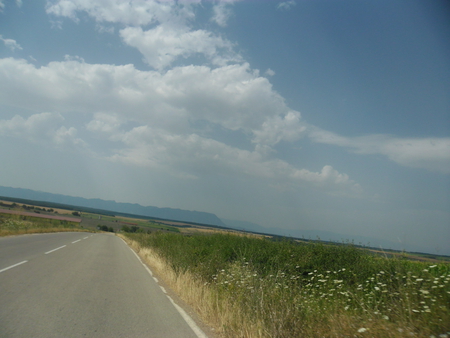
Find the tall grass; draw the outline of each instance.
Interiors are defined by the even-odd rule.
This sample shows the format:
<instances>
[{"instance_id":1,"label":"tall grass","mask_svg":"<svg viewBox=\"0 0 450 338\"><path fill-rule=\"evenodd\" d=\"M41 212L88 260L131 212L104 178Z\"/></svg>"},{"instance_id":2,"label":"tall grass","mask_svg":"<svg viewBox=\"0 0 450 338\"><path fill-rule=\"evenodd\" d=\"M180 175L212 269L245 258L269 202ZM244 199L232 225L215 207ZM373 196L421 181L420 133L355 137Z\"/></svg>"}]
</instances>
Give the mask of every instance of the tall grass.
<instances>
[{"instance_id":1,"label":"tall grass","mask_svg":"<svg viewBox=\"0 0 450 338\"><path fill-rule=\"evenodd\" d=\"M430 265L425 263L396 259L391 259L370 255L351 245L326 245L318 243L298 243L291 241L273 241L257 238L223 234L187 236L167 233L149 234L127 234L128 238L150 255L152 261L158 260L162 272L168 274L170 281L186 300L197 309L206 321L215 326L224 337L431 337L450 337L450 266L446 264ZM177 283L184 287L176 287Z\"/></svg>"},{"instance_id":2,"label":"tall grass","mask_svg":"<svg viewBox=\"0 0 450 338\"><path fill-rule=\"evenodd\" d=\"M87 231L84 229L79 227L76 223L67 221L51 219L35 218L37 217L9 214L0 214L0 236L17 235L21 234L34 233L59 232L64 231Z\"/></svg>"}]
</instances>

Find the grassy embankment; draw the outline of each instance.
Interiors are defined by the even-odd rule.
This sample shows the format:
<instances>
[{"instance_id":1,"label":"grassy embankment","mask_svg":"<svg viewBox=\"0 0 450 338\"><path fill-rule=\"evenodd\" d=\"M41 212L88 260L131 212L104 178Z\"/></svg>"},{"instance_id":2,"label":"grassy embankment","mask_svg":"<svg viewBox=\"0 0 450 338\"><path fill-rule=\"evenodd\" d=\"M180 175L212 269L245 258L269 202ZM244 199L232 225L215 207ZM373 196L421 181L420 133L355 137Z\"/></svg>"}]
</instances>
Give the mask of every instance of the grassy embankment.
<instances>
[{"instance_id":1,"label":"grassy embankment","mask_svg":"<svg viewBox=\"0 0 450 338\"><path fill-rule=\"evenodd\" d=\"M29 216L6 214L0 213L0 236L18 235L23 234L56 232L69 231L88 231L87 229L80 227L77 223L68 221L33 217Z\"/></svg>"},{"instance_id":2,"label":"grassy embankment","mask_svg":"<svg viewBox=\"0 0 450 338\"><path fill-rule=\"evenodd\" d=\"M426 337L450 337L450 265L445 263L434 264L374 256L350 245L327 245L315 243L274 242L264 239L223 234L184 236L179 234L155 233L151 234L128 234L126 239L165 281L211 325L224 337Z\"/></svg>"}]
</instances>

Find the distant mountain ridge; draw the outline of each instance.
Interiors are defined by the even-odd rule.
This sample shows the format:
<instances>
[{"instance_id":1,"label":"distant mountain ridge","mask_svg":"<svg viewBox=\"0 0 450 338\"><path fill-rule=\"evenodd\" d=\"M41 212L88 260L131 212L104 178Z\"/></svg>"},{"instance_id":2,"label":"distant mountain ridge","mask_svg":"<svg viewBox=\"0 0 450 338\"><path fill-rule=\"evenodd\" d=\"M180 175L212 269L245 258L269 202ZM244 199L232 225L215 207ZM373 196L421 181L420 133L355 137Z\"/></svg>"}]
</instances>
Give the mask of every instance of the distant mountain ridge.
<instances>
[{"instance_id":1,"label":"distant mountain ridge","mask_svg":"<svg viewBox=\"0 0 450 338\"><path fill-rule=\"evenodd\" d=\"M0 196L26 199L71 205L75 206L106 210L116 212L132 214L158 218L163 219L181 221L227 227L215 214L211 213L169 208L160 208L152 206L143 206L138 204L126 203L122 203L109 200L95 199L90 199L79 197L68 196L60 194L55 194L27 189L6 187L0 186Z\"/></svg>"}]
</instances>

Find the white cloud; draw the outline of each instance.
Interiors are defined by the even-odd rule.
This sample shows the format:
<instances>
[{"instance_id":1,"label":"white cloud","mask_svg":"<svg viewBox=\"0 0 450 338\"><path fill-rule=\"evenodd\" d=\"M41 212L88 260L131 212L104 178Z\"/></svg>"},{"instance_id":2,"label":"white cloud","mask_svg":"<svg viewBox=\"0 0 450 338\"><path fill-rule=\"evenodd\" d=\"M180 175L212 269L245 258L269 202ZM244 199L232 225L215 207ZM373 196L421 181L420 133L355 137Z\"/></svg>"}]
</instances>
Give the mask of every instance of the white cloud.
<instances>
[{"instance_id":1,"label":"white cloud","mask_svg":"<svg viewBox=\"0 0 450 338\"><path fill-rule=\"evenodd\" d=\"M16 5L20 8L22 5L22 0L16 0Z\"/></svg>"},{"instance_id":2,"label":"white cloud","mask_svg":"<svg viewBox=\"0 0 450 338\"><path fill-rule=\"evenodd\" d=\"M143 26L155 23L169 22L175 25L183 24L194 16L191 6L191 2L162 1L148 0L132 0L128 1L114 0L93 0L89 1L81 0L57 0L48 2L46 10L48 14L56 16L65 17L78 21L77 14L83 11L93 18L98 22L104 22L119 23L132 26Z\"/></svg>"},{"instance_id":3,"label":"white cloud","mask_svg":"<svg viewBox=\"0 0 450 338\"><path fill-rule=\"evenodd\" d=\"M102 113L94 113L94 119L88 123L86 127L89 131L94 132L98 132L110 134L116 133L123 122L121 118L114 114Z\"/></svg>"},{"instance_id":4,"label":"white cloud","mask_svg":"<svg viewBox=\"0 0 450 338\"><path fill-rule=\"evenodd\" d=\"M279 3L277 7L277 9L282 10L289 10L294 6L296 5L296 2L292 0L291 1L287 1Z\"/></svg>"},{"instance_id":5,"label":"white cloud","mask_svg":"<svg viewBox=\"0 0 450 338\"><path fill-rule=\"evenodd\" d=\"M210 32L203 30L190 31L185 28L174 28L164 25L160 25L155 28L144 32L141 27L129 27L120 31L120 34L125 43L138 49L144 55L146 62L154 68L158 69L162 69L167 67L180 56L185 58L195 54L202 54L215 64L223 65L231 61L240 61L240 58L232 52L232 44L218 36L215 36Z\"/></svg>"},{"instance_id":6,"label":"white cloud","mask_svg":"<svg viewBox=\"0 0 450 338\"><path fill-rule=\"evenodd\" d=\"M286 141L291 142L295 141L301 137L306 128L300 120L301 118L300 113L295 111L289 111L286 115L282 116L278 115L272 117L264 122L260 130L255 130L253 142L258 144L269 145L274 145L282 141Z\"/></svg>"},{"instance_id":7,"label":"white cloud","mask_svg":"<svg viewBox=\"0 0 450 338\"><path fill-rule=\"evenodd\" d=\"M220 1L219 3L214 5L213 8L213 13L214 13L211 19L211 20L217 24L222 27L226 27L227 26L227 22L230 17L232 14L231 10L228 5L234 1Z\"/></svg>"},{"instance_id":8,"label":"white cloud","mask_svg":"<svg viewBox=\"0 0 450 338\"><path fill-rule=\"evenodd\" d=\"M2 12L5 6L3 2L3 0L0 0L0 12Z\"/></svg>"},{"instance_id":9,"label":"white cloud","mask_svg":"<svg viewBox=\"0 0 450 338\"><path fill-rule=\"evenodd\" d=\"M359 137L346 137L314 127L310 127L309 135L314 142L329 144L348 148L359 154L380 154L386 156L391 160L401 165L405 166L425 169L450 174L450 138L400 138L387 135L371 135Z\"/></svg>"},{"instance_id":10,"label":"white cloud","mask_svg":"<svg viewBox=\"0 0 450 338\"><path fill-rule=\"evenodd\" d=\"M22 48L15 40L11 39L6 39L1 36L3 35L0 35L0 40L3 41L4 45L10 49L10 50L14 52L16 50L22 50ZM0 7L1 9L1 5Z\"/></svg>"},{"instance_id":11,"label":"white cloud","mask_svg":"<svg viewBox=\"0 0 450 338\"><path fill-rule=\"evenodd\" d=\"M0 120L0 136L10 136L23 139L26 139L32 142L45 143L51 143L56 146L76 145L84 147L86 144L80 139L76 137L77 132L75 128L71 127L67 129L66 127L60 125L64 119L61 114L46 112L32 115L26 119L16 114L11 120Z\"/></svg>"},{"instance_id":12,"label":"white cloud","mask_svg":"<svg viewBox=\"0 0 450 338\"><path fill-rule=\"evenodd\" d=\"M288 109L280 95L274 91L268 80L250 69L249 64L236 64L212 69L205 66L176 67L162 74L156 71L139 71L131 65L123 66L88 64L77 58L68 58L62 62L53 62L39 68L25 61L8 58L0 60L0 98L3 103L24 108L57 111L65 115L74 114L93 117L84 125L92 137L112 141L110 159L131 164L163 169L179 177L199 177L202 172L248 175L270 179L275 185L290 186L307 182L328 191L355 191L355 183L346 176L327 166L319 173L293 167L289 163L272 157L271 147L282 141L293 142L302 136L305 130L299 113ZM251 138L255 147L254 151L245 150L193 133L189 124L193 121L205 121L229 130L239 131ZM51 129L50 137L53 143L58 144L70 139L76 144L76 130L69 127ZM140 126L126 131L131 124Z\"/></svg>"},{"instance_id":13,"label":"white cloud","mask_svg":"<svg viewBox=\"0 0 450 338\"><path fill-rule=\"evenodd\" d=\"M265 75L270 76L274 76L276 74L274 70L273 72L273 70L269 68L265 71Z\"/></svg>"},{"instance_id":14,"label":"white cloud","mask_svg":"<svg viewBox=\"0 0 450 338\"><path fill-rule=\"evenodd\" d=\"M232 130L243 129L249 131L261 129L265 121L278 115L286 115L289 111L280 95L273 91L270 83L266 78L255 75L247 64L225 66L214 69L204 66L176 67L163 74L153 71L139 71L131 65L122 66L89 64L75 60L50 63L46 66L38 68L24 60L0 59L0 97L4 103L34 109L65 112L72 111L115 113L127 119L146 123L151 122L165 128L176 128L187 123L188 119L206 120Z\"/></svg>"},{"instance_id":15,"label":"white cloud","mask_svg":"<svg viewBox=\"0 0 450 338\"><path fill-rule=\"evenodd\" d=\"M162 170L169 172L176 176L195 179L200 176L221 174L228 175L247 175L251 177L263 178L273 185L289 187L296 187L305 184L311 184L332 193L340 193L350 195L359 195L362 191L361 187L355 182L349 179L348 175L340 173L327 164L320 172L314 172L304 169L297 169L286 162L278 159L270 159L257 151L248 151L229 146L223 143L194 134L175 135L159 129L155 129L148 126L139 126L121 135L121 140L127 147L111 157L110 160Z\"/></svg>"}]
</instances>

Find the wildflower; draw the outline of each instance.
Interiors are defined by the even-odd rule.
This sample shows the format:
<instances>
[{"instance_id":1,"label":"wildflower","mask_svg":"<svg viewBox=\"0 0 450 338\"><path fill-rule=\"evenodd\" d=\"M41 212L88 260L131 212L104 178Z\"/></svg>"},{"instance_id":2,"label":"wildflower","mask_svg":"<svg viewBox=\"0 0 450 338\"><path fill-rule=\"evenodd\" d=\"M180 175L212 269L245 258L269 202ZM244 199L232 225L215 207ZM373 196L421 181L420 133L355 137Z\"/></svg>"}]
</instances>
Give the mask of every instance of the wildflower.
<instances>
[{"instance_id":1,"label":"wildflower","mask_svg":"<svg viewBox=\"0 0 450 338\"><path fill-rule=\"evenodd\" d=\"M423 293L424 294L429 294L429 291L421 289L419 291Z\"/></svg>"},{"instance_id":2,"label":"wildflower","mask_svg":"<svg viewBox=\"0 0 450 338\"><path fill-rule=\"evenodd\" d=\"M386 320L389 320L389 317L387 315L383 315L382 318Z\"/></svg>"},{"instance_id":3,"label":"wildflower","mask_svg":"<svg viewBox=\"0 0 450 338\"><path fill-rule=\"evenodd\" d=\"M359 328L357 332L360 333L362 333L368 331L368 329L366 328Z\"/></svg>"}]
</instances>

